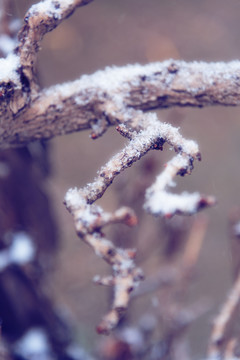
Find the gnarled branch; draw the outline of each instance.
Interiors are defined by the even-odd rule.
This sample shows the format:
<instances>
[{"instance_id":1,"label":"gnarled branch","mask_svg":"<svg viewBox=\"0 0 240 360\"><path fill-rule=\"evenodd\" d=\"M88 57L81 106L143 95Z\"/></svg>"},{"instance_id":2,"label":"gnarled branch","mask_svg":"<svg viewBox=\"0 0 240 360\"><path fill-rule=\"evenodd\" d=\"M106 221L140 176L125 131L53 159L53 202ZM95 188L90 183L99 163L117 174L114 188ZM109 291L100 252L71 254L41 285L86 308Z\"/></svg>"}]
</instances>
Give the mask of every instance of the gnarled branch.
<instances>
[{"instance_id":1,"label":"gnarled branch","mask_svg":"<svg viewBox=\"0 0 240 360\"><path fill-rule=\"evenodd\" d=\"M234 106L240 104L240 62L236 61L228 63L212 63L175 61L169 60L162 63L156 63L145 65L129 65L121 68L115 67L99 71L92 75L84 75L79 80L50 87L39 92L33 96L27 95L23 103L16 101L15 94L17 89L26 94L27 87L20 81L26 81L17 74L22 74L23 70L20 59L15 55L11 55L8 59L4 59L4 64L12 62L11 71L8 78L0 79L0 86L4 94L8 94L11 113L3 114L1 124L0 147L17 146L22 145L37 139L47 139L57 136L85 129L93 128L93 138L96 134L95 127L101 128L99 133L104 132L110 124L115 124L119 117L119 110L137 109L145 111L155 108L164 108L174 106L190 106L199 107L213 105L225 105ZM15 88L13 95L10 90L6 93L6 83L14 84ZM5 95L0 98L0 110L6 100ZM126 121L127 110L124 119L121 115L121 121Z\"/></svg>"},{"instance_id":2,"label":"gnarled branch","mask_svg":"<svg viewBox=\"0 0 240 360\"><path fill-rule=\"evenodd\" d=\"M97 278L98 283L104 285L112 285L114 289L114 296L112 308L99 325L98 332L107 333L118 325L119 320L126 310L130 299L130 293L138 284L142 278L141 271L136 266L133 261L136 250L116 248L111 241L107 240L102 233L102 227L110 223L119 222L135 225L135 216L127 209L120 209L114 214L107 214L100 208L92 204L103 195L106 190L116 177L120 173L140 159L149 151L154 149L161 150L165 141L174 147L178 154L158 178L156 183L147 190L145 208L155 215L172 216L177 213L192 214L203 208L214 204L214 199L206 198L197 193L190 195L183 194L175 195L169 193L164 189L171 184L173 177L179 174L184 175L191 172L194 159L201 159L197 144L193 141L184 139L180 134L178 130L170 125L159 122L155 114L142 114L141 120L139 112L135 110L135 115L139 121L140 129L130 129L122 124L118 128L119 133L130 140L124 149L110 159L100 170L94 181L81 189L70 189L65 196L65 203L68 209L73 216L76 230L79 237L94 249L95 253L112 266L112 276L103 279ZM163 179L159 184L159 179Z\"/></svg>"}]
</instances>

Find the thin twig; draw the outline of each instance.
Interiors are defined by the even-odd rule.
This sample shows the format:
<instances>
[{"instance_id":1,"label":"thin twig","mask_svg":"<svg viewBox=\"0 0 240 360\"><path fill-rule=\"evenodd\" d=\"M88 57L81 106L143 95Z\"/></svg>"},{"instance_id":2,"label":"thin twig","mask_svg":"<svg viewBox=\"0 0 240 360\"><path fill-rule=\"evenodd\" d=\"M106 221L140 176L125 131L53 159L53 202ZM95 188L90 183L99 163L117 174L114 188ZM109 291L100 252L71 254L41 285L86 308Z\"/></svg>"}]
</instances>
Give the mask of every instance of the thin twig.
<instances>
[{"instance_id":1,"label":"thin twig","mask_svg":"<svg viewBox=\"0 0 240 360\"><path fill-rule=\"evenodd\" d=\"M136 225L136 217L126 208L118 211L114 214L106 214L101 208L91 204L101 197L117 175L129 167L143 156L150 150L156 149L161 150L166 142L173 146L179 154L174 159L174 164L178 171L172 171L171 176L161 175L165 177L164 188L170 184L173 176L179 174L183 175L191 172L193 160L200 158L198 147L195 142L184 139L176 128L158 121L155 114L142 114L142 121L139 118L140 130L130 129L124 125L119 125L118 130L120 134L129 139L129 142L124 149L110 159L100 170L95 180L82 189L70 189L67 193L65 199L65 203L68 209L73 216L75 224L76 230L80 238L94 249L95 253L106 261L112 268L113 275L103 279L97 278L98 284L114 286L114 297L111 311L104 317L102 323L98 326L98 331L102 333L106 333L116 326L127 307L130 299L130 293L138 284L142 277L140 270L133 264L133 258L136 252L132 250L125 250L117 248L108 240L102 235L102 227L114 222L124 222L130 225ZM171 215L181 212L182 203L186 203L185 195L178 195L178 200ZM192 211L196 212L200 209L199 202L202 196L198 195L196 202L191 202ZM165 202L158 201L159 215L165 212ZM159 188L155 188L154 185L150 188L151 196L158 197ZM136 118L140 116L140 112L136 112ZM205 202L204 205L209 206L213 204ZM161 194L165 189L160 189Z\"/></svg>"},{"instance_id":2,"label":"thin twig","mask_svg":"<svg viewBox=\"0 0 240 360\"><path fill-rule=\"evenodd\" d=\"M217 356L221 354L221 348L225 339L226 333L227 328L234 319L234 315L240 301L240 272L239 274L222 308L219 314L214 321L214 323L211 335L208 352L208 356L211 357Z\"/></svg>"},{"instance_id":3,"label":"thin twig","mask_svg":"<svg viewBox=\"0 0 240 360\"><path fill-rule=\"evenodd\" d=\"M111 311L103 318L97 329L99 333L107 333L118 324L120 319L126 310L129 300L130 293L138 284L143 277L141 270L135 266L133 260L136 253L134 249L123 249L115 247L111 241L105 238L102 232L102 228L108 224L121 222L131 226L136 224L136 218L132 210L127 208L120 209L113 214L105 213L99 206L93 205L89 205L84 197L80 195L79 189L72 189L67 192L65 199L66 206L74 218L75 226L79 237L86 243L93 248L97 256L101 256L112 268L114 275L102 278L97 275L94 279L96 283L103 285L114 286L114 297Z\"/></svg>"}]
</instances>

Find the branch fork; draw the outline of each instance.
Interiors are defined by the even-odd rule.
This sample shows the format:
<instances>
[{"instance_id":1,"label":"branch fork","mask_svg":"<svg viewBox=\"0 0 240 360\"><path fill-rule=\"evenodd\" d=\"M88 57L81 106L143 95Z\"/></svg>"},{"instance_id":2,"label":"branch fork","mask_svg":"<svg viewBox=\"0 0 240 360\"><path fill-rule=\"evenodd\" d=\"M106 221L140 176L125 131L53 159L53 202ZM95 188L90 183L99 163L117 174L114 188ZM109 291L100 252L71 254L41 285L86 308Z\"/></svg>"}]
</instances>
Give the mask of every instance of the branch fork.
<instances>
[{"instance_id":1,"label":"branch fork","mask_svg":"<svg viewBox=\"0 0 240 360\"><path fill-rule=\"evenodd\" d=\"M200 154L197 144L193 141L184 139L177 129L168 124L162 123L158 120L156 114L146 114L136 111L136 116L139 120L136 126L127 127L129 112L124 119L124 109L122 109L122 120L126 123L119 124L116 131L129 140L128 144L101 168L93 182L81 189L70 189L65 196L65 203L68 209L73 216L76 230L79 237L85 242L92 247L96 254L109 264L112 268L112 275L104 278L95 277L95 282L102 285L114 286L114 295L111 309L97 328L97 332L107 334L118 325L119 321L126 311L130 298L130 294L138 285L143 278L142 271L135 265L134 260L136 252L134 249L123 249L115 247L111 241L105 238L102 232L102 228L107 225L119 222L132 226L138 222L132 210L125 207L118 210L112 214L104 212L101 208L93 203L101 197L116 177L119 174L145 155L149 150L163 150L163 146L166 142L179 153L171 160L152 186L146 192L146 199L144 207L147 211L155 215L173 216L175 214L184 214L189 215L198 211L202 208L213 205L216 201L211 197L204 197L197 193L174 195L167 192L166 188L171 185L174 177L179 175L191 174L194 159L200 160Z\"/></svg>"}]
</instances>

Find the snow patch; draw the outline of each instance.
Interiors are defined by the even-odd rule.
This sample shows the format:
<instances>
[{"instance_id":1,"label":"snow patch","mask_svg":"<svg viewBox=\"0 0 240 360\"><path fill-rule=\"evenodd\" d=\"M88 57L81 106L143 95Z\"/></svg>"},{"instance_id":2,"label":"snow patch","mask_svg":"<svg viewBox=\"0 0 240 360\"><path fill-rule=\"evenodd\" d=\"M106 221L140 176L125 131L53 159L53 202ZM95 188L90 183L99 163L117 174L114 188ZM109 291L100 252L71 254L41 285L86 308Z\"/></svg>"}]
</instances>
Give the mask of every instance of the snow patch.
<instances>
[{"instance_id":1,"label":"snow patch","mask_svg":"<svg viewBox=\"0 0 240 360\"><path fill-rule=\"evenodd\" d=\"M189 63L182 61L175 61L171 59L166 61L152 63L145 65L137 64L120 67L113 66L97 71L91 75L84 75L79 79L75 81L53 86L45 90L46 95L67 97L76 96L77 93L81 92L81 97L88 99L96 91L106 92L115 97L119 96L116 91L121 89L121 93L130 91L133 87L144 86L142 82L143 76L153 83L158 82L162 79L166 85L177 89L181 89L182 83L182 79L184 79L184 90L193 93L206 90L205 88L213 85L216 80L220 78L233 81L240 77L240 64L238 60L227 63L222 62L214 63L195 62ZM174 62L179 68L177 80L175 74L169 73L168 68ZM201 84L200 88L196 88L196 82L194 77L198 76L201 73ZM80 99L76 98L75 101L81 103ZM119 102L122 103L122 95Z\"/></svg>"},{"instance_id":2,"label":"snow patch","mask_svg":"<svg viewBox=\"0 0 240 360\"><path fill-rule=\"evenodd\" d=\"M18 232L20 233L15 233L13 236L13 241L9 248L6 249L0 252L0 271L2 271L8 266L12 264L24 265L24 264L29 262L33 260L36 252L36 250L33 244L32 240L27 234L23 232Z\"/></svg>"},{"instance_id":3,"label":"snow patch","mask_svg":"<svg viewBox=\"0 0 240 360\"><path fill-rule=\"evenodd\" d=\"M22 337L22 339L21 340L17 342L15 349L16 353L19 354L24 357L33 360L50 360L50 348L47 336L45 332L40 328L34 328L30 330Z\"/></svg>"},{"instance_id":4,"label":"snow patch","mask_svg":"<svg viewBox=\"0 0 240 360\"><path fill-rule=\"evenodd\" d=\"M17 74L17 70L20 66L20 60L18 56L14 54L10 53L6 58L1 58L0 61L0 82L7 82L11 81L15 83L15 84L19 82L20 82L20 78L18 72Z\"/></svg>"},{"instance_id":5,"label":"snow patch","mask_svg":"<svg viewBox=\"0 0 240 360\"><path fill-rule=\"evenodd\" d=\"M52 0L43 0L36 4L31 6L29 10L28 15L32 16L40 13L41 14L56 18L57 19L61 19L62 15L62 14L68 7L74 3L73 0L64 0L58 1L53 2Z\"/></svg>"},{"instance_id":6,"label":"snow patch","mask_svg":"<svg viewBox=\"0 0 240 360\"><path fill-rule=\"evenodd\" d=\"M14 263L20 264L20 265L33 260L35 255L35 251L36 251L33 245L32 239L25 233L21 232L17 233L15 233L14 236L13 242L10 248L9 249L9 257L11 262Z\"/></svg>"},{"instance_id":7,"label":"snow patch","mask_svg":"<svg viewBox=\"0 0 240 360\"><path fill-rule=\"evenodd\" d=\"M178 211L187 214L191 214L196 212L196 206L201 199L200 194L196 192L192 194L185 192L178 194L173 194L162 191L163 192L153 194L155 195L148 199L145 205L145 208L149 208L152 214L157 215L162 214L164 215L173 214Z\"/></svg>"},{"instance_id":8,"label":"snow patch","mask_svg":"<svg viewBox=\"0 0 240 360\"><path fill-rule=\"evenodd\" d=\"M65 202L68 207L72 207L72 208L76 209L80 208L86 204L86 202L82 195L80 195L79 191L76 187L74 188L70 188L67 192L65 196Z\"/></svg>"}]
</instances>

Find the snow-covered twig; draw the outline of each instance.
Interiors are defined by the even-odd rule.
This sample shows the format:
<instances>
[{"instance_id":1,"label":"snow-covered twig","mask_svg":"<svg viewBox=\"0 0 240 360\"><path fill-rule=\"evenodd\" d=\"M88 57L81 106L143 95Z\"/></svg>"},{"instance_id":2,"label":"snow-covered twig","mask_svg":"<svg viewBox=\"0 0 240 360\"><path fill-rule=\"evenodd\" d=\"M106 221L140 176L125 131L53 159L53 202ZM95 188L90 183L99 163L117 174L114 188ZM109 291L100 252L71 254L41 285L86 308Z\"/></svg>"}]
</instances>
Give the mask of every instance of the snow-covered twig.
<instances>
[{"instance_id":1,"label":"snow-covered twig","mask_svg":"<svg viewBox=\"0 0 240 360\"><path fill-rule=\"evenodd\" d=\"M22 74L25 78L25 82L29 81L29 87L32 91L37 83L35 76L37 56L37 52L39 51L40 43L45 34L51 31L55 28L65 19L75 11L77 7L85 5L94 0L54 0L43 0L31 7L25 16L24 21L24 25L20 31L18 36L19 38L19 44L16 50L17 55L20 57L20 61Z\"/></svg>"},{"instance_id":2,"label":"snow-covered twig","mask_svg":"<svg viewBox=\"0 0 240 360\"><path fill-rule=\"evenodd\" d=\"M192 194L185 192L181 194L173 194L166 191L167 187L176 185L172 181L175 176L179 174L183 175L191 170L191 158L185 156L180 153L165 165L165 170L157 177L156 182L146 191L146 198L145 209L154 215L163 215L169 218L176 214L190 215L195 213L199 210L215 204L215 199L211 196L203 196L196 192Z\"/></svg>"},{"instance_id":3,"label":"snow-covered twig","mask_svg":"<svg viewBox=\"0 0 240 360\"><path fill-rule=\"evenodd\" d=\"M117 248L102 235L102 227L111 223L120 222L135 225L136 221L135 215L127 208L121 209L114 214L107 214L99 207L92 204L100 198L118 174L133 164L149 151L154 149L161 150L167 141L179 154L171 161L175 164L170 176L164 173L159 176L164 178L164 188L154 185L147 191L147 202L145 206L149 211L154 212L154 206L158 208L157 215L169 215L169 207L166 213L166 206L171 206L171 215L183 212L183 207L188 208L185 213L197 212L201 207L210 206L214 202L206 200L199 195L193 195L194 199L190 204L186 200L186 195L174 195L179 200L174 202L171 195L165 192L165 187L171 184L173 176L179 174L183 175L191 172L194 159L200 159L199 149L195 142L184 139L177 129L168 124L161 123L157 118L156 114L145 114L135 111L135 115L139 121L138 126L130 128L121 123L117 128L120 134L129 139L129 143L118 153L109 160L100 170L95 180L82 189L71 189L66 193L65 202L68 209L73 216L76 230L80 238L94 249L95 253L112 266L113 275L103 279L96 279L99 284L114 286L114 297L112 309L104 318L97 330L102 333L108 332L117 325L130 300L130 293L138 284L142 276L140 270L136 268L133 262L135 250L125 250ZM165 200L161 201L161 194L165 194ZM154 205L151 202L154 197Z\"/></svg>"},{"instance_id":4,"label":"snow-covered twig","mask_svg":"<svg viewBox=\"0 0 240 360\"><path fill-rule=\"evenodd\" d=\"M106 130L108 126L114 124L118 121L119 105L126 110L137 109L144 111L155 108L162 108L174 106L192 106L199 107L211 105L239 105L240 93L240 61L211 63L197 62L187 63L183 61L170 60L144 65L137 64L120 67L109 67L92 75L84 75L80 79L60 85L56 85L40 91L36 77L36 61L41 41L44 35L56 27L79 7L89 3L93 0L43 0L31 7L25 16L24 23L19 33L19 42L14 51L10 51L5 59L0 59L0 148L25 145L32 141L39 139L47 139L57 136L89 128L93 129L92 138L96 137Z\"/></svg>"},{"instance_id":5,"label":"snow-covered twig","mask_svg":"<svg viewBox=\"0 0 240 360\"><path fill-rule=\"evenodd\" d=\"M136 267L133 260L136 253L134 249L123 249L115 247L111 241L105 238L102 232L102 227L112 223L121 222L131 226L136 224L136 218L132 210L127 208L121 208L113 214L105 213L99 206L93 205L89 205L87 202L88 197L85 190L85 196L82 196L81 191L77 189L70 189L67 193L65 199L65 203L68 209L73 216L77 233L82 240L94 249L96 255L104 259L107 263L111 265L113 271L113 275L108 277L103 278L96 276L93 281L102 285L114 286L114 297L111 311L103 318L97 329L99 333L107 333L115 327L124 313L128 305L130 293L138 284L143 277L142 271Z\"/></svg>"}]
</instances>

